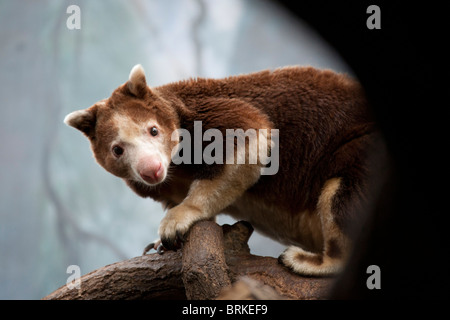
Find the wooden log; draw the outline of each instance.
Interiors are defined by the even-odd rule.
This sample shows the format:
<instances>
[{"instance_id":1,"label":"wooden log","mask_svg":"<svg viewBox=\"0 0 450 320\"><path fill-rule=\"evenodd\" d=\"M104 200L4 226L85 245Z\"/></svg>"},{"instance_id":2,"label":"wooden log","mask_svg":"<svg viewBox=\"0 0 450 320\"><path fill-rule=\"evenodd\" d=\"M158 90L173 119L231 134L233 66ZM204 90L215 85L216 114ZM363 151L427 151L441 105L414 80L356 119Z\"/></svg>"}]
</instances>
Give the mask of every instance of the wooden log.
<instances>
[{"instance_id":1,"label":"wooden log","mask_svg":"<svg viewBox=\"0 0 450 320\"><path fill-rule=\"evenodd\" d=\"M186 299L183 283L180 281L181 277L181 252L166 252L162 255L156 254L141 256L102 267L85 275L80 278L80 288L70 289L66 284L44 298L46 300L76 300L80 299L87 300L122 300L145 299Z\"/></svg>"},{"instance_id":2,"label":"wooden log","mask_svg":"<svg viewBox=\"0 0 450 320\"><path fill-rule=\"evenodd\" d=\"M240 279L243 275L253 279L264 285L271 287L276 294L272 297L294 299L326 299L334 278L305 277L295 274L280 264L275 258L258 256L250 254L247 242L253 230L250 224L243 222L238 222L232 226L226 225L220 227L212 221L203 221L193 226L182 249L177 251L166 251L162 255L155 253L137 257L109 265L91 272L81 277L81 289L72 289L64 285L43 299L157 299L212 299L218 296L221 291Z\"/></svg>"},{"instance_id":3,"label":"wooden log","mask_svg":"<svg viewBox=\"0 0 450 320\"><path fill-rule=\"evenodd\" d=\"M231 282L228 276L228 268L225 260L223 234L221 227L215 223L208 221L201 221L193 226L190 231L182 250L182 277L186 293L187 299L203 300L216 298L224 287L231 285Z\"/></svg>"}]
</instances>

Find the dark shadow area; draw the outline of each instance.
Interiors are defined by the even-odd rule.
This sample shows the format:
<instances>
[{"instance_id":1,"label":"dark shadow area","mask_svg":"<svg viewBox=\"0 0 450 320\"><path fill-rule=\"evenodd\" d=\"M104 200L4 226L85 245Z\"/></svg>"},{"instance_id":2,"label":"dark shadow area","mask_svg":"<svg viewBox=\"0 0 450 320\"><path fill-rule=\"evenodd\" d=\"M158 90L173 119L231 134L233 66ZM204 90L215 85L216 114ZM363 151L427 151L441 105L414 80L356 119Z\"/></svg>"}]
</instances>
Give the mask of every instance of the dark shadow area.
<instances>
[{"instance_id":1,"label":"dark shadow area","mask_svg":"<svg viewBox=\"0 0 450 320\"><path fill-rule=\"evenodd\" d=\"M376 118L385 138L394 163L394 168L375 206L372 221L365 226L357 241L356 249L348 267L336 284L330 298L341 299L387 299L420 298L425 299L444 298L447 281L445 257L448 251L445 224L442 220L448 211L445 205L447 188L445 175L447 165L445 147L448 135L445 124L449 114L448 108L439 100L439 74L444 61L439 59L440 23L445 21L438 16L440 10L436 7L411 4L401 4L384 1L369 2L365 1L340 2L308 1L295 2L281 1L290 10L317 30L341 55L351 67L365 88ZM381 30L369 30L366 26L367 15L366 10L370 4L377 4L381 10ZM368 290L366 283L369 276L366 269L371 265L379 265L381 272L381 290Z\"/></svg>"}]
</instances>

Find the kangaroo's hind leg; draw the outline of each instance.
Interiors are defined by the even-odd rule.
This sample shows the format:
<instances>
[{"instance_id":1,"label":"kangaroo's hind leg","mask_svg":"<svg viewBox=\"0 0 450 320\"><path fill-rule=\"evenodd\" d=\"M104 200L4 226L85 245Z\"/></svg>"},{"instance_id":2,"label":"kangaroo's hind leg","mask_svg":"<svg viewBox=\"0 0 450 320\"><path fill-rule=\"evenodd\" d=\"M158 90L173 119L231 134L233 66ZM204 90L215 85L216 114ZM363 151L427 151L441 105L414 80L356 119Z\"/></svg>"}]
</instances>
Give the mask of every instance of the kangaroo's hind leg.
<instances>
[{"instance_id":1,"label":"kangaroo's hind leg","mask_svg":"<svg viewBox=\"0 0 450 320\"><path fill-rule=\"evenodd\" d=\"M341 271L344 264L346 256L349 250L349 239L340 229L333 216L333 203L336 196L341 185L342 177L328 179L325 183L318 201L316 214L320 216L324 240L322 252L310 252L296 246L290 246L283 252L279 259L280 262L294 271L299 274L320 276L329 275L333 275Z\"/></svg>"},{"instance_id":2,"label":"kangaroo's hind leg","mask_svg":"<svg viewBox=\"0 0 450 320\"><path fill-rule=\"evenodd\" d=\"M376 138L371 133L352 140L337 150L331 158L330 164L331 177L323 185L316 204L316 213L320 218L323 237L323 243L321 252L310 252L296 246L288 247L279 258L280 262L297 273L307 275L333 275L341 271L352 249L351 235L354 227L361 224L367 211L369 180L372 175L370 161L372 147L376 142Z\"/></svg>"}]
</instances>

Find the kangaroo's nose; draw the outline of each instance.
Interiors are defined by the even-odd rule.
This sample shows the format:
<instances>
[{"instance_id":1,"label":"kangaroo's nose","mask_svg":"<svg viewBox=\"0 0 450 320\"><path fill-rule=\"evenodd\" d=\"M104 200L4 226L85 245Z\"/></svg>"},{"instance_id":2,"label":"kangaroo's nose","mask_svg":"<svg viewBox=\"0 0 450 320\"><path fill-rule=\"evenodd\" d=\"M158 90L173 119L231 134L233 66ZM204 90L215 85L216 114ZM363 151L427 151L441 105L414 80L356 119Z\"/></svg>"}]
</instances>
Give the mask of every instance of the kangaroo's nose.
<instances>
[{"instance_id":1,"label":"kangaroo's nose","mask_svg":"<svg viewBox=\"0 0 450 320\"><path fill-rule=\"evenodd\" d=\"M163 176L163 167L161 162L160 161L151 159L152 160L148 160L141 163L138 170L140 175L142 179L150 184L155 184L161 181Z\"/></svg>"}]
</instances>

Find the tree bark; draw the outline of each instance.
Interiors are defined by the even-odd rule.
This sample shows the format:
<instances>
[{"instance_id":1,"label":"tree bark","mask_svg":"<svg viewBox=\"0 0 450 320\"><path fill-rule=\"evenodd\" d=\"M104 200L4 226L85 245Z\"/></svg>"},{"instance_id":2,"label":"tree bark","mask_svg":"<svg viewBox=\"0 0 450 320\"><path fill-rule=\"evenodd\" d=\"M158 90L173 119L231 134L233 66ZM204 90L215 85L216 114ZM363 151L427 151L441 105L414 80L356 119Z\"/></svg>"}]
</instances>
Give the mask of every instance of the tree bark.
<instances>
[{"instance_id":1,"label":"tree bark","mask_svg":"<svg viewBox=\"0 0 450 320\"><path fill-rule=\"evenodd\" d=\"M232 285L228 273L228 269L225 258L223 234L221 228L216 224L205 220L194 225L189 232L188 240L183 244L182 265L182 277L188 299L213 299L218 296L222 288ZM205 245L204 239L207 239L207 245Z\"/></svg>"},{"instance_id":2,"label":"tree bark","mask_svg":"<svg viewBox=\"0 0 450 320\"><path fill-rule=\"evenodd\" d=\"M252 299L325 299L334 278L305 277L295 274L280 264L275 258L251 255L247 242L253 230L250 224L243 222L237 222L233 226L227 225L220 227L212 221L201 221L192 227L181 250L175 251L167 251L160 255L156 253L137 257L100 268L81 277L80 288L70 289L66 284L44 298L49 300L58 299L219 299L247 298Z\"/></svg>"}]
</instances>

